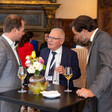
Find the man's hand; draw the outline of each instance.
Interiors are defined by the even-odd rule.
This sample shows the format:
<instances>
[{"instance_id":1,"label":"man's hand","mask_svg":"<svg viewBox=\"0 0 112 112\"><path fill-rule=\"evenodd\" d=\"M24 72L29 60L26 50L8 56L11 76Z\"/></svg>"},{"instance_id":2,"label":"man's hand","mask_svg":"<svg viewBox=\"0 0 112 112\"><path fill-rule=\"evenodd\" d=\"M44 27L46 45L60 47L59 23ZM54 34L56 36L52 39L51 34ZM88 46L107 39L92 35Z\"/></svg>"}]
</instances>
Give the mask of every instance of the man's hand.
<instances>
[{"instance_id":1,"label":"man's hand","mask_svg":"<svg viewBox=\"0 0 112 112\"><path fill-rule=\"evenodd\" d=\"M58 72L59 74L63 74L64 76L65 71L64 67L61 65L55 69L57 73Z\"/></svg>"},{"instance_id":2,"label":"man's hand","mask_svg":"<svg viewBox=\"0 0 112 112\"><path fill-rule=\"evenodd\" d=\"M82 89L78 89L76 92L77 95L85 98L91 97L95 96L94 95L91 90L84 88L80 88Z\"/></svg>"}]
</instances>

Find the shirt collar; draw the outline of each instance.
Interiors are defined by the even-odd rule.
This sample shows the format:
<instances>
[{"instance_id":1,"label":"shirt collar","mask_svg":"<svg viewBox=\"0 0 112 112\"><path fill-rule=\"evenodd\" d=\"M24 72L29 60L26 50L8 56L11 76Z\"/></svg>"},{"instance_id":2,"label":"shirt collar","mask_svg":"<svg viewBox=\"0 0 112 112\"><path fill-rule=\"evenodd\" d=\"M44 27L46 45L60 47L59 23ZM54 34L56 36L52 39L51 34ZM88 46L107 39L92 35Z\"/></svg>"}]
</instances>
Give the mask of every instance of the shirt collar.
<instances>
[{"instance_id":1,"label":"shirt collar","mask_svg":"<svg viewBox=\"0 0 112 112\"><path fill-rule=\"evenodd\" d=\"M56 50L55 51L58 55L62 50L62 46ZM52 50L51 51L52 53Z\"/></svg>"},{"instance_id":2,"label":"shirt collar","mask_svg":"<svg viewBox=\"0 0 112 112\"><path fill-rule=\"evenodd\" d=\"M91 37L90 40L92 42L96 33L98 29L99 28L96 28Z\"/></svg>"},{"instance_id":3,"label":"shirt collar","mask_svg":"<svg viewBox=\"0 0 112 112\"><path fill-rule=\"evenodd\" d=\"M7 41L11 47L14 47L15 43L16 42L12 42L12 40L11 40L6 36L3 34L2 35Z\"/></svg>"}]
</instances>

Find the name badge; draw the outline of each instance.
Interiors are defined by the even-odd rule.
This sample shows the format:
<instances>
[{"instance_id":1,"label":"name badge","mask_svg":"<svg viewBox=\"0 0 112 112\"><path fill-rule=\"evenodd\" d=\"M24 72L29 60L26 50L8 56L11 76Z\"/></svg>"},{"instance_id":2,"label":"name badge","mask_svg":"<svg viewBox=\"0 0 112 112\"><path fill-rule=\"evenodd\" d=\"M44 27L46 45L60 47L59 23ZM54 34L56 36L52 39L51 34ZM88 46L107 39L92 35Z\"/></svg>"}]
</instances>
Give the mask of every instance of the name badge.
<instances>
[{"instance_id":1,"label":"name badge","mask_svg":"<svg viewBox=\"0 0 112 112\"><path fill-rule=\"evenodd\" d=\"M51 81L52 81L53 77L54 76L48 76L47 75L46 80Z\"/></svg>"}]
</instances>

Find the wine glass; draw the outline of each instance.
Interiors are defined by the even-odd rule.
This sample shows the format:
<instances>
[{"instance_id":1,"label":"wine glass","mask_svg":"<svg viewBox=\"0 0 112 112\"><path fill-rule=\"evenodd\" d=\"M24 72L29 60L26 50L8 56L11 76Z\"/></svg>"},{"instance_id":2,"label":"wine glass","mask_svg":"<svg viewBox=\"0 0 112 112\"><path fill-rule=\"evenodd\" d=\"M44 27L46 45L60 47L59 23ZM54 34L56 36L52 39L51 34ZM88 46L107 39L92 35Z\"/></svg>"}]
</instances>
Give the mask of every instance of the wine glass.
<instances>
[{"instance_id":1,"label":"wine glass","mask_svg":"<svg viewBox=\"0 0 112 112\"><path fill-rule=\"evenodd\" d=\"M57 83L59 82L59 74L58 67L61 65L57 63L57 65L55 62L54 71L54 82Z\"/></svg>"},{"instance_id":2,"label":"wine glass","mask_svg":"<svg viewBox=\"0 0 112 112\"><path fill-rule=\"evenodd\" d=\"M26 77L27 73L27 72L26 68L24 68L21 66L20 65L18 72L18 77L20 78L21 82L21 90L17 91L20 93L24 93L28 91L24 90L24 85L23 85L25 77Z\"/></svg>"},{"instance_id":3,"label":"wine glass","mask_svg":"<svg viewBox=\"0 0 112 112\"><path fill-rule=\"evenodd\" d=\"M67 80L67 90L63 90L66 92L71 92L73 91L69 89L69 81L72 76L72 68L70 67L65 67L65 71L64 75Z\"/></svg>"}]
</instances>

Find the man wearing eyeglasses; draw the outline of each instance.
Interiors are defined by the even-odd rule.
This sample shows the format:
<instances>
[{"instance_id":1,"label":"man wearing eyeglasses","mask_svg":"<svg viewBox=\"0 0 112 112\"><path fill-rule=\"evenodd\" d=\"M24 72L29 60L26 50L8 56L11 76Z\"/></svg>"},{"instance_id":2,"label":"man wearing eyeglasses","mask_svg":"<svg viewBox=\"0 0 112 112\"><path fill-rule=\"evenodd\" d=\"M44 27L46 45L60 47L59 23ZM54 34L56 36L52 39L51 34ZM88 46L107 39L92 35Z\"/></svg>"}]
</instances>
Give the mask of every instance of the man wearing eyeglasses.
<instances>
[{"instance_id":1,"label":"man wearing eyeglasses","mask_svg":"<svg viewBox=\"0 0 112 112\"><path fill-rule=\"evenodd\" d=\"M72 66L73 74L73 75L71 79L70 78L70 83L69 85L71 89L73 86L73 80L79 78L81 74L80 75L80 70L77 56L76 52L73 51L67 48L66 48L62 45L64 42L65 38L65 34L63 30L59 28L55 28L53 29L52 29L48 37L47 36L48 40L48 48L45 48L41 50L40 56L44 59L46 67L46 70L42 72L42 76L43 74L46 78L48 75L50 67L50 63L52 59L53 55L52 56L52 51L55 52L56 52L55 59L53 63L54 65L55 63L55 65L57 69L56 69L59 73L60 74L58 78L58 80L59 81L55 82L55 77L52 78L52 83L55 84L61 84L66 86L67 85L67 81L64 76L64 67L70 66L71 68Z\"/></svg>"},{"instance_id":2,"label":"man wearing eyeglasses","mask_svg":"<svg viewBox=\"0 0 112 112\"><path fill-rule=\"evenodd\" d=\"M69 66L71 67L73 71L73 75L69 82L69 86L72 90L73 86L73 80L79 78L81 74L80 71L79 64L76 52L73 51L67 48L66 48L62 45L64 42L65 38L65 34L63 30L59 28L56 28L52 29L48 37L47 36L48 42L48 48L45 48L41 50L40 55L44 60L45 61L46 69L46 70L42 72L42 75L44 75L46 79L49 73L50 68L50 64L53 56L52 51L55 52L55 58L53 64L51 65L52 67L54 63L56 67L56 71L58 71L59 75L55 76L55 74L53 74L52 79L50 76L49 79L52 80L53 85L54 84L59 84L67 86L67 80L64 76L64 68ZM68 109L64 110L64 112L71 112L71 110L70 109L66 110Z\"/></svg>"}]
</instances>

